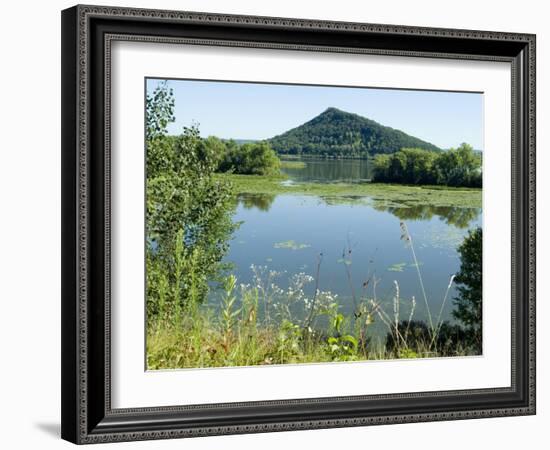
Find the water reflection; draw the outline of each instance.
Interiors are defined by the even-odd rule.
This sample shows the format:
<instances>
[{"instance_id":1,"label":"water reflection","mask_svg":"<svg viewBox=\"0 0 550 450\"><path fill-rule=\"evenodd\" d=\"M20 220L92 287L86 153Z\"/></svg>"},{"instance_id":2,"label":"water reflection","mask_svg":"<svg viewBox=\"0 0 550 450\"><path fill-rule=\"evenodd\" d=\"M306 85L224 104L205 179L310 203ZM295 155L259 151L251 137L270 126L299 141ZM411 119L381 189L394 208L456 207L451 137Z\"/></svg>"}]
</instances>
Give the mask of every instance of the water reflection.
<instances>
[{"instance_id":1,"label":"water reflection","mask_svg":"<svg viewBox=\"0 0 550 450\"><path fill-rule=\"evenodd\" d=\"M448 225L452 225L462 229L468 228L471 222L481 215L481 208L470 208L447 206L437 206L425 204L408 206L388 206L382 203L374 203L373 206L377 211L386 211L392 214L401 220L420 220L424 221L432 219L434 217L438 217Z\"/></svg>"},{"instance_id":2,"label":"water reflection","mask_svg":"<svg viewBox=\"0 0 550 450\"><path fill-rule=\"evenodd\" d=\"M447 206L436 206L427 204L409 205L396 205L395 203L387 204L383 202L373 201L369 198L364 196L324 196L320 197L325 204L329 206L344 205L368 205L381 212L387 212L401 220L406 221L413 220L424 221L428 221L435 217L438 218L448 225L452 225L460 229L465 229L469 227L472 221L476 220L481 214L482 208L471 208ZM246 210L256 209L263 212L268 212L272 206L276 196L275 194L253 193L244 193L238 195L238 203Z\"/></svg>"},{"instance_id":3,"label":"water reflection","mask_svg":"<svg viewBox=\"0 0 550 450\"><path fill-rule=\"evenodd\" d=\"M288 289L293 275L302 273L314 277L319 254L323 254L318 289L338 295L343 314L350 314L353 309L353 293L359 293L368 274L376 273L378 281L376 287L378 298L390 302L395 292L395 281L399 282L400 296L410 302L412 297L422 298L423 294L418 281L417 268L411 258L410 250L400 238L401 234L400 221L405 220L414 239L424 287L430 308L439 311L442 296L448 287L450 276L458 271L460 263L456 249L467 233L468 228L459 228L471 219L470 227L481 219L475 216L479 209L469 208L464 211L460 208L422 207L407 208L392 202L391 207L380 205L367 197L326 200L312 195L239 195L239 203L233 220L242 224L234 235L226 261L232 263L239 283L257 285L250 264L279 274L272 282L283 289ZM427 310L423 304L418 304L413 319L423 321L427 320ZM341 256L347 246L353 247L353 264L347 264ZM451 318L452 302L448 302L441 316L446 320ZM210 301L219 302L218 292ZM315 289L312 283L308 289L309 295ZM453 298L455 291L449 292L449 298Z\"/></svg>"},{"instance_id":4,"label":"water reflection","mask_svg":"<svg viewBox=\"0 0 550 450\"><path fill-rule=\"evenodd\" d=\"M275 199L276 195L272 194L254 193L255 194L248 193L238 194L238 203L248 210L256 208L261 211L266 212L270 209Z\"/></svg>"},{"instance_id":5,"label":"water reflection","mask_svg":"<svg viewBox=\"0 0 550 450\"><path fill-rule=\"evenodd\" d=\"M369 181L372 175L372 163L364 159L331 159L309 158L298 160L305 163L305 167L295 168L283 167L282 170L291 180L301 182L310 182L329 183L342 182L353 183Z\"/></svg>"}]
</instances>

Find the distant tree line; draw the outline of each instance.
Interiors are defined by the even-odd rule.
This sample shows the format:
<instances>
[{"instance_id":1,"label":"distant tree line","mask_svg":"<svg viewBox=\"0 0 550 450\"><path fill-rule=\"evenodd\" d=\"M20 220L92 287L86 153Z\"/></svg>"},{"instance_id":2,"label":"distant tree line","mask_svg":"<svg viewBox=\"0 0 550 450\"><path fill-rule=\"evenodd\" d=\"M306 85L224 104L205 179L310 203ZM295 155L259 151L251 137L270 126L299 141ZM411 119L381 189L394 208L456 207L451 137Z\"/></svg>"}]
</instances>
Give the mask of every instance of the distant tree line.
<instances>
[{"instance_id":1,"label":"distant tree line","mask_svg":"<svg viewBox=\"0 0 550 450\"><path fill-rule=\"evenodd\" d=\"M375 156L373 181L395 183L443 185L449 186L482 187L482 162L481 155L475 153L473 149L469 144L463 143L458 148L440 152L429 151L417 148L404 148L392 154L380 154Z\"/></svg>"}]
</instances>

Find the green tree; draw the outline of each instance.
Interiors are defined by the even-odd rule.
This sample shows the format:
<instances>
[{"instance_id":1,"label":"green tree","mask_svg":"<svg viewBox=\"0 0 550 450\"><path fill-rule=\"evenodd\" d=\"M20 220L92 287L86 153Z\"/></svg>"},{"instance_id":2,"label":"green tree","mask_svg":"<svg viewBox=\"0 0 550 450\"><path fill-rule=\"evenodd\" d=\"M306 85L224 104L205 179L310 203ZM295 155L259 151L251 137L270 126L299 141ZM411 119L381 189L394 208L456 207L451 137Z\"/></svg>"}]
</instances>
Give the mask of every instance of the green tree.
<instances>
[{"instance_id":1,"label":"green tree","mask_svg":"<svg viewBox=\"0 0 550 450\"><path fill-rule=\"evenodd\" d=\"M229 143L226 143L217 137L213 136L209 136L209 137L203 140L203 145L208 149L207 151L212 154L215 158L218 166L224 158L226 154Z\"/></svg>"},{"instance_id":2,"label":"green tree","mask_svg":"<svg viewBox=\"0 0 550 450\"><path fill-rule=\"evenodd\" d=\"M443 184L451 186L481 186L481 158L474 153L473 149L469 144L463 143L456 149L452 149L441 153L435 162L434 167L434 176L438 184Z\"/></svg>"},{"instance_id":3,"label":"green tree","mask_svg":"<svg viewBox=\"0 0 550 450\"><path fill-rule=\"evenodd\" d=\"M280 171L280 161L276 153L267 142L258 142L256 143L247 143L240 146L236 145L227 145L226 152L219 166L219 171L226 172L230 171L239 174L264 175L277 175Z\"/></svg>"},{"instance_id":4,"label":"green tree","mask_svg":"<svg viewBox=\"0 0 550 450\"><path fill-rule=\"evenodd\" d=\"M482 341L482 229L479 227L470 232L458 249L460 254L461 264L460 269L455 278L455 281L457 285L458 295L453 301L456 308L453 312L453 316L463 324L467 335L467 342L480 352Z\"/></svg>"},{"instance_id":5,"label":"green tree","mask_svg":"<svg viewBox=\"0 0 550 450\"><path fill-rule=\"evenodd\" d=\"M173 113L175 103L172 89L167 87L167 81L163 81L150 96L149 92L146 97L146 132L147 140L153 140L166 135L166 129L167 125L175 120Z\"/></svg>"},{"instance_id":6,"label":"green tree","mask_svg":"<svg viewBox=\"0 0 550 450\"><path fill-rule=\"evenodd\" d=\"M147 99L146 137L147 167L146 205L147 219L147 301L149 317L164 315L172 317L177 316L187 307L203 302L208 292L209 281L220 279L225 268L221 261L227 251L229 239L236 226L231 219L234 204L231 185L226 181L217 179L213 176L219 161L218 147L213 140L202 140L196 127L185 128L181 136L167 136L166 126L174 120L173 113L174 104L173 93L162 83Z\"/></svg>"},{"instance_id":7,"label":"green tree","mask_svg":"<svg viewBox=\"0 0 550 450\"><path fill-rule=\"evenodd\" d=\"M390 159L389 170L388 175L391 181L395 181L404 182L404 174L407 162L405 154L401 152L397 152L392 155Z\"/></svg>"},{"instance_id":8,"label":"green tree","mask_svg":"<svg viewBox=\"0 0 550 450\"><path fill-rule=\"evenodd\" d=\"M373 170L374 176L373 174L374 181L381 182L390 182L389 171L391 160L391 155L387 154L377 154L374 159L373 166Z\"/></svg>"},{"instance_id":9,"label":"green tree","mask_svg":"<svg viewBox=\"0 0 550 450\"><path fill-rule=\"evenodd\" d=\"M434 180L432 174L433 165L438 155L437 153L416 148L405 148L400 151L400 153L404 154L405 163L404 172L402 176L404 182L411 184L433 184Z\"/></svg>"}]
</instances>

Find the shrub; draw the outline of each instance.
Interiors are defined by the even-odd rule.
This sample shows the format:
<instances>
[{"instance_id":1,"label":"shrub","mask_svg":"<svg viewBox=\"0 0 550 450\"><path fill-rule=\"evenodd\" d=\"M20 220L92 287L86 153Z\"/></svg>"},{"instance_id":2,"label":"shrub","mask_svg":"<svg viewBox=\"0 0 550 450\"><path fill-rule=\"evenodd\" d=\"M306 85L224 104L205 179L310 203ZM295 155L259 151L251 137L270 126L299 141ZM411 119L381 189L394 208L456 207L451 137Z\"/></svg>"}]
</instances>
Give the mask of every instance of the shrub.
<instances>
[{"instance_id":1,"label":"shrub","mask_svg":"<svg viewBox=\"0 0 550 450\"><path fill-rule=\"evenodd\" d=\"M455 278L459 295L454 300L455 309L453 312L453 316L464 324L467 340L470 345L475 346L481 353L482 335L482 229L479 227L470 232L458 249L460 255L461 263L460 270Z\"/></svg>"}]
</instances>

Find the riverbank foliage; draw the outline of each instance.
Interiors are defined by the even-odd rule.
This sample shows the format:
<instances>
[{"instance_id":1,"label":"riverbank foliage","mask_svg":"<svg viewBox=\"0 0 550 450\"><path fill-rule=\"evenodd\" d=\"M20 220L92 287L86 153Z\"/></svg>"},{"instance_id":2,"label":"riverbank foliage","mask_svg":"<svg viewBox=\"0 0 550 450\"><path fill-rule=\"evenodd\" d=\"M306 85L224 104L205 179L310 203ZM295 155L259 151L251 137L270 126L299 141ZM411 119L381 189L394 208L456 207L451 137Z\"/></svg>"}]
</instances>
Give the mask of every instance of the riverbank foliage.
<instances>
[{"instance_id":1,"label":"riverbank foliage","mask_svg":"<svg viewBox=\"0 0 550 450\"><path fill-rule=\"evenodd\" d=\"M418 148L404 148L392 154L384 154L376 155L374 162L374 174L373 181L378 182L403 183L418 185L436 185L472 187L482 187L481 156L475 153L470 145L463 143L458 148L440 152L429 151Z\"/></svg>"},{"instance_id":2,"label":"riverbank foliage","mask_svg":"<svg viewBox=\"0 0 550 450\"><path fill-rule=\"evenodd\" d=\"M227 267L221 262L229 247L229 240L237 225L232 220L234 205L233 188L228 180L214 177L218 164L217 156L211 147L204 144L196 127L186 128L179 137L167 137L166 126L173 120L173 109L172 94L164 84L147 98L146 146L147 150L146 219L147 234L146 257L147 289L147 318L157 317L169 297L176 312L183 310L190 301L199 304L203 302L209 290L208 283L223 276Z\"/></svg>"},{"instance_id":3,"label":"riverbank foliage","mask_svg":"<svg viewBox=\"0 0 550 450\"><path fill-rule=\"evenodd\" d=\"M482 274L483 270L482 259L482 228L477 228L470 232L458 249L460 255L461 263L460 269L455 279L457 286L458 295L453 301L455 308L453 312L454 318L461 322L464 326L467 344L481 351L482 345Z\"/></svg>"},{"instance_id":4,"label":"riverbank foliage","mask_svg":"<svg viewBox=\"0 0 550 450\"><path fill-rule=\"evenodd\" d=\"M287 321L269 327L257 322L255 315L258 311L255 307L245 306L226 311L233 317L221 320L215 310L199 309L193 313L187 311L181 322L174 324L151 325L147 330L147 366L148 370L215 367L225 367L288 364L420 358L478 355L475 351L461 345L461 329L445 322L437 340L438 349L432 344L425 323L411 322L407 331L407 321L399 323L396 331L389 331L385 342L379 342L362 335L348 332L350 319L337 314L333 316L331 325L321 331L305 329L294 323Z\"/></svg>"}]
</instances>

